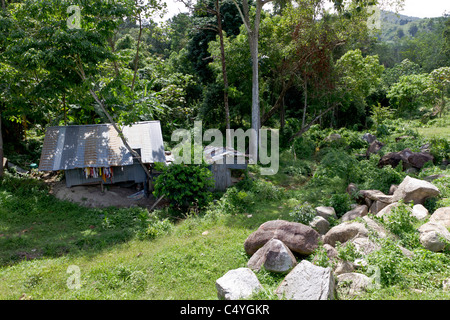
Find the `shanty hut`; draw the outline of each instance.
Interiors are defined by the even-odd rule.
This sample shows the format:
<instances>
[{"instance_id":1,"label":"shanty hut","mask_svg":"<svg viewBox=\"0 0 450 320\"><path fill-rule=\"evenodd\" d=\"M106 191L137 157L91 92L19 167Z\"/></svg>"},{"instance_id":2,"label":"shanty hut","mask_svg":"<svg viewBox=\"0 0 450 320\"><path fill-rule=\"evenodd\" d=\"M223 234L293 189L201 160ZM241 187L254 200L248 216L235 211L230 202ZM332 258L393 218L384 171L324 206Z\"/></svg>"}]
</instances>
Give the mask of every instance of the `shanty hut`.
<instances>
[{"instance_id":1,"label":"shanty hut","mask_svg":"<svg viewBox=\"0 0 450 320\"><path fill-rule=\"evenodd\" d=\"M207 146L204 150L204 158L206 163L210 165L209 168L213 175L215 182L214 190L219 191L224 191L232 185L231 170L246 170L248 165L248 156L230 147L225 147Z\"/></svg>"},{"instance_id":2,"label":"shanty hut","mask_svg":"<svg viewBox=\"0 0 450 320\"><path fill-rule=\"evenodd\" d=\"M100 183L111 184L120 182L131 181L138 183L145 183L147 177L143 168L124 145L118 133L111 124L56 126L47 128L42 150L39 166L40 171L65 171L66 187L77 185ZM146 121L123 127L122 131L130 147L140 155L143 163L148 166L157 162L165 162L165 156L160 121Z\"/></svg>"}]
</instances>

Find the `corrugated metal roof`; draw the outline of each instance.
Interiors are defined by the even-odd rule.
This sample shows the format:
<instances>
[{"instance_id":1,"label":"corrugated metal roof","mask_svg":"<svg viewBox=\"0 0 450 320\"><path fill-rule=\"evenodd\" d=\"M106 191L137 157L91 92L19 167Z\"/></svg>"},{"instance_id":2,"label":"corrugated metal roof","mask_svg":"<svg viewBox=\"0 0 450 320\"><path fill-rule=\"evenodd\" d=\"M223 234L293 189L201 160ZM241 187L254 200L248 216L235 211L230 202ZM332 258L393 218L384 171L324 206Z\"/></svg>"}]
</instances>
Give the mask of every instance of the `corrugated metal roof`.
<instances>
[{"instance_id":1,"label":"corrugated metal roof","mask_svg":"<svg viewBox=\"0 0 450 320\"><path fill-rule=\"evenodd\" d=\"M62 126L47 128L45 137L39 166L39 170L46 171L68 170L71 169L89 167L105 167L133 165L133 158L131 153L127 150L117 132L111 124L100 124L98 125ZM130 126L123 127L122 131L129 144L132 149L140 149L142 161L145 163L166 162L163 144L163 140L159 121L147 121L136 123Z\"/></svg>"}]
</instances>

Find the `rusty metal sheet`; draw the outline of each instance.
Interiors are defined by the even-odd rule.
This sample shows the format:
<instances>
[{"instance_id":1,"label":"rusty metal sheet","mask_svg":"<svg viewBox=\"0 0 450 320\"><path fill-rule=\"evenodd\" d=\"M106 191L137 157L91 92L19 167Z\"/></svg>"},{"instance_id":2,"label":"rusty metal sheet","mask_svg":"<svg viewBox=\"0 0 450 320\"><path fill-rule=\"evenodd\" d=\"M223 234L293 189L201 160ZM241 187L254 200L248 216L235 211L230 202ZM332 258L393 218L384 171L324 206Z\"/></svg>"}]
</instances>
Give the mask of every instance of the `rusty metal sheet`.
<instances>
[{"instance_id":1,"label":"rusty metal sheet","mask_svg":"<svg viewBox=\"0 0 450 320\"><path fill-rule=\"evenodd\" d=\"M133 164L133 158L130 152L126 148L114 127L110 124L101 124L99 125L91 125L56 127L49 127L46 132L39 166L39 170L46 171L68 170L72 169L90 167L102 167L125 166ZM165 157L161 129L159 121L148 121L134 124L123 128L124 136L133 149L140 149L143 163L165 162Z\"/></svg>"}]
</instances>

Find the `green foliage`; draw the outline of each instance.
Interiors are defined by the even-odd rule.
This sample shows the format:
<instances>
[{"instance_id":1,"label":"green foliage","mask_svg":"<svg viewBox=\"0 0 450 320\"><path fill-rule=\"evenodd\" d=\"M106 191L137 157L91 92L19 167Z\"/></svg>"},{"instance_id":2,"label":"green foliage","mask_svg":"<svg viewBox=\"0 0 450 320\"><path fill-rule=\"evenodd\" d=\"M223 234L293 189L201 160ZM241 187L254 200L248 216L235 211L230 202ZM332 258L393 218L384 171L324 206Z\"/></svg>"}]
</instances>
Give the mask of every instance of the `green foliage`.
<instances>
[{"instance_id":1,"label":"green foliage","mask_svg":"<svg viewBox=\"0 0 450 320\"><path fill-rule=\"evenodd\" d=\"M307 202L305 202L305 203L297 205L289 214L290 218L291 217L292 221L301 223L305 225L309 225L309 223L313 220L316 215L316 212L313 206Z\"/></svg>"},{"instance_id":2,"label":"green foliage","mask_svg":"<svg viewBox=\"0 0 450 320\"><path fill-rule=\"evenodd\" d=\"M416 228L416 224L418 221L411 213L411 207L404 204L401 204L400 206L393 208L387 217L383 221L384 226L395 235L398 236L402 245L409 248L416 248L420 247L419 234Z\"/></svg>"},{"instance_id":3,"label":"green foliage","mask_svg":"<svg viewBox=\"0 0 450 320\"><path fill-rule=\"evenodd\" d=\"M339 243L341 242L337 242L336 245L336 249L338 254L337 257L342 260L344 261L348 261L352 262L356 260L357 259L362 258L362 254L357 250L355 245L351 242L350 242L343 244Z\"/></svg>"},{"instance_id":4,"label":"green foliage","mask_svg":"<svg viewBox=\"0 0 450 320\"><path fill-rule=\"evenodd\" d=\"M359 111L366 106L365 100L370 94L374 92L381 82L381 76L385 68L379 63L378 56L368 56L364 57L359 49L347 51L336 63L336 68L338 73L341 74L340 84L344 93L344 107L348 107L353 103L357 109Z\"/></svg>"},{"instance_id":5,"label":"green foliage","mask_svg":"<svg viewBox=\"0 0 450 320\"><path fill-rule=\"evenodd\" d=\"M190 209L192 209L196 211L206 206L212 199L212 195L209 189L214 186L214 182L211 171L205 165L193 165L173 164L173 165L166 167L162 174L157 177L155 184L155 189L154 194L159 197L164 195L170 202L173 208L181 212L185 212Z\"/></svg>"},{"instance_id":6,"label":"green foliage","mask_svg":"<svg viewBox=\"0 0 450 320\"><path fill-rule=\"evenodd\" d=\"M377 242L382 248L366 256L366 258L368 265L377 266L380 271L380 281L382 286L389 286L399 284L404 284L406 280L406 276L403 269L406 258L400 249L394 241L388 238L383 238L385 239L381 239Z\"/></svg>"},{"instance_id":7,"label":"green foliage","mask_svg":"<svg viewBox=\"0 0 450 320\"><path fill-rule=\"evenodd\" d=\"M397 115L403 115L407 114L409 115L417 113L420 106L428 106L433 103L433 100L436 94L436 88L433 83L431 77L427 74L411 74L413 75L400 76L399 81L391 86L387 93L387 98L390 99L391 105L397 108Z\"/></svg>"},{"instance_id":8,"label":"green foliage","mask_svg":"<svg viewBox=\"0 0 450 320\"><path fill-rule=\"evenodd\" d=\"M334 208L337 216L339 218L343 216L346 212L350 211L352 202L351 196L347 193L337 193L339 194L334 194L332 195L328 198L323 201L325 206L329 206Z\"/></svg>"},{"instance_id":9,"label":"green foliage","mask_svg":"<svg viewBox=\"0 0 450 320\"><path fill-rule=\"evenodd\" d=\"M450 159L450 143L448 139L435 137L430 139L430 153L433 155L435 163L440 163L445 159Z\"/></svg>"}]
</instances>

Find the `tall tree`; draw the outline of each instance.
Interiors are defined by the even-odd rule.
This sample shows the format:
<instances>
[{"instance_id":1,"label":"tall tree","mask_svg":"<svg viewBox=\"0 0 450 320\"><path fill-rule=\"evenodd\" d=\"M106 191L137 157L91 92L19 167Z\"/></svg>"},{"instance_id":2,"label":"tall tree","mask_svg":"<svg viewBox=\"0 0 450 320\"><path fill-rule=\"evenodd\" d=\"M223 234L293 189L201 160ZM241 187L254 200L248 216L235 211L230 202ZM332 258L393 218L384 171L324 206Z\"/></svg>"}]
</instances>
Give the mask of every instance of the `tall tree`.
<instances>
[{"instance_id":1,"label":"tall tree","mask_svg":"<svg viewBox=\"0 0 450 320\"><path fill-rule=\"evenodd\" d=\"M223 18L221 10L221 6L222 4L220 0L213 0L213 7L204 2L200 2L195 6L185 1L183 1L185 5L194 11L201 12L205 12L214 16L215 16L215 23L201 23L198 28L215 31L218 34L220 46L220 55L222 74L224 86L223 92L224 106L225 115L226 131L227 142L231 142L229 129L231 128L230 123L229 96L228 95L229 87L225 54L224 43L224 39Z\"/></svg>"},{"instance_id":2,"label":"tall tree","mask_svg":"<svg viewBox=\"0 0 450 320\"><path fill-rule=\"evenodd\" d=\"M107 96L126 97L129 103L133 104L136 97L132 89L137 78L129 82L127 74L113 72L106 75L109 62L117 59L117 55L110 48L109 40L126 17L141 15L143 9L151 10L160 8L159 3L155 1L151 1L143 7L136 7L138 3L132 0L120 1L104 1L100 0L88 1L80 0L76 2L82 13L81 20L78 28L70 28L68 24L67 3L56 0L41 2L25 0L24 5L15 7L13 14L20 37L13 38L13 44L10 48L9 56L18 55L32 62L38 61L40 69L45 70L44 79L39 79L38 83L63 84L69 81L71 86L78 86L91 95L101 112L116 129L124 144L134 157L140 162L140 157L129 145L107 107Z\"/></svg>"},{"instance_id":3,"label":"tall tree","mask_svg":"<svg viewBox=\"0 0 450 320\"><path fill-rule=\"evenodd\" d=\"M239 12L248 34L248 38L252 62L252 105L251 109L252 113L252 128L257 139L251 139L250 150L253 150L254 154L252 155L257 157L259 140L259 131L261 124L260 114L259 87L259 56L258 49L259 31L263 6L273 1L274 0L255 0L254 5L254 11L250 11L250 7L247 1L242 1L242 9L236 0L233 0ZM338 13L350 16L355 12L360 12L369 6L375 5L379 2L383 2L383 0L352 0L349 4L342 0L331 0ZM297 5L301 6L306 2L311 2L308 0L299 0ZM326 0L311 0L313 3L322 3ZM396 2L400 2L403 0L397 0ZM254 162L258 158L252 159Z\"/></svg>"}]
</instances>

